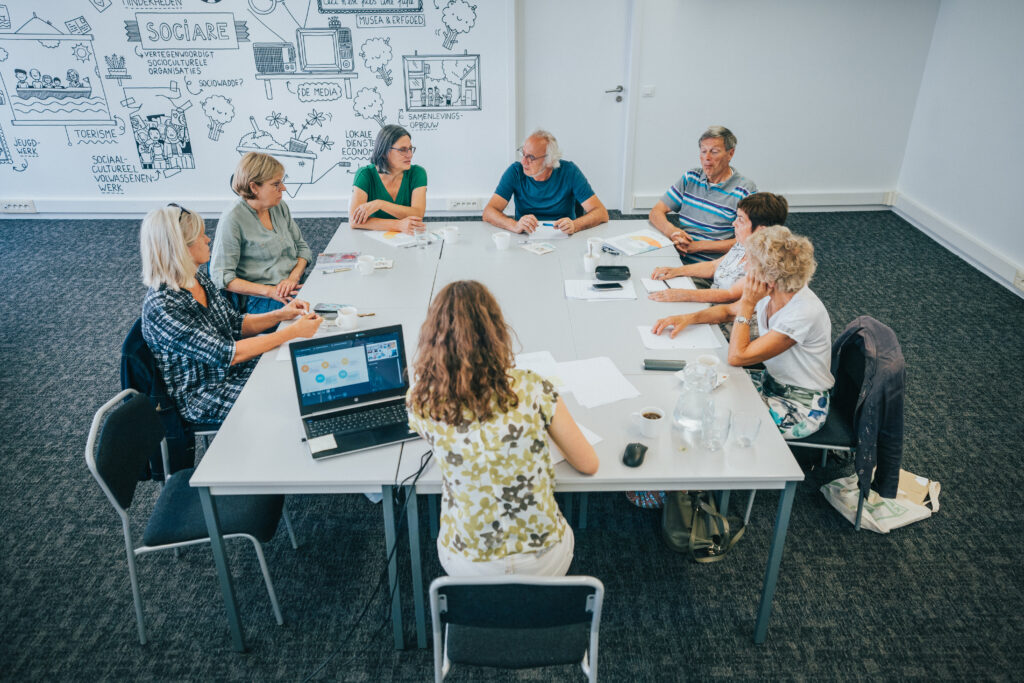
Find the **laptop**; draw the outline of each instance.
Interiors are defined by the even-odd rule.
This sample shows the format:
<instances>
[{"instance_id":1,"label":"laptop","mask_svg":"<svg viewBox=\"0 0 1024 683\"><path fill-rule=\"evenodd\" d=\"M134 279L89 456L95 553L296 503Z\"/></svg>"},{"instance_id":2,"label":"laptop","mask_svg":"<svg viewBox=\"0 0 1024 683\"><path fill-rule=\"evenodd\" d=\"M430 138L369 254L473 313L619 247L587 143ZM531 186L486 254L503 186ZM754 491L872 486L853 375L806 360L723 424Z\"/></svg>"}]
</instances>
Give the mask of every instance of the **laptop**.
<instances>
[{"instance_id":1,"label":"laptop","mask_svg":"<svg viewBox=\"0 0 1024 683\"><path fill-rule=\"evenodd\" d=\"M409 426L404 399L409 385L402 325L384 327L292 342L289 349L298 402L306 443L314 460L342 455L390 444L420 438Z\"/></svg>"}]
</instances>

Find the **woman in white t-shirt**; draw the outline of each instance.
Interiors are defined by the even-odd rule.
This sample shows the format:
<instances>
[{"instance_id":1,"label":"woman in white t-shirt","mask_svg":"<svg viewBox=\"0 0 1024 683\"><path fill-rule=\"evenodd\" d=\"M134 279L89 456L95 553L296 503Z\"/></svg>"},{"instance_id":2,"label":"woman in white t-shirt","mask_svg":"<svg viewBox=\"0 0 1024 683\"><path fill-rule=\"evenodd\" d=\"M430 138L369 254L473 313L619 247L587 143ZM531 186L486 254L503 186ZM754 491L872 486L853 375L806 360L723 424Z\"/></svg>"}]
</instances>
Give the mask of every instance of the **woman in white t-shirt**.
<instances>
[{"instance_id":1,"label":"woman in white t-shirt","mask_svg":"<svg viewBox=\"0 0 1024 683\"><path fill-rule=\"evenodd\" d=\"M670 328L673 337L689 324L733 322L728 359L733 366L747 366L762 362L767 370L751 374L779 429L786 438L800 438L816 432L826 419L829 403L829 392L835 381L830 371L831 351L831 321L823 303L807 286L816 267L812 245L807 238L795 235L785 226L770 226L757 231L747 242L747 278L740 301L710 308L691 314L667 317L656 322L653 330L657 335ZM755 315L762 336L750 339L750 324Z\"/></svg>"}]
</instances>

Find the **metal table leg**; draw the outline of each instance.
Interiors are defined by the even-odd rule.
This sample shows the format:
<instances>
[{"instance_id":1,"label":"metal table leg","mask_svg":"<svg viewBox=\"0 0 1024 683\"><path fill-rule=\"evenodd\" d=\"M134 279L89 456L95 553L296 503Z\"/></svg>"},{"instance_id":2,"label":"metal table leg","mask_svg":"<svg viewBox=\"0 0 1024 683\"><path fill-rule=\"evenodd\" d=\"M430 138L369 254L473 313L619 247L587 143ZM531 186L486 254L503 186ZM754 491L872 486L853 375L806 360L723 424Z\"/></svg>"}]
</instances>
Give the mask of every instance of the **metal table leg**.
<instances>
[{"instance_id":1,"label":"metal table leg","mask_svg":"<svg viewBox=\"0 0 1024 683\"><path fill-rule=\"evenodd\" d=\"M754 639L755 644L765 643L775 589L793 502L795 495L796 481L788 481L780 496L773 534L755 628Z\"/></svg>"},{"instance_id":2,"label":"metal table leg","mask_svg":"<svg viewBox=\"0 0 1024 683\"><path fill-rule=\"evenodd\" d=\"M227 562L222 535L220 531L218 514L212 500L209 488L203 486L198 490L210 540L216 569L226 609L234 651L242 652L246 650L232 579Z\"/></svg>"},{"instance_id":3,"label":"metal table leg","mask_svg":"<svg viewBox=\"0 0 1024 683\"><path fill-rule=\"evenodd\" d=\"M411 565L411 570L416 627L417 648L426 648L427 642L426 638L425 615L424 588L422 576L422 561L420 545L420 534L418 524L418 507L415 486L406 487L407 504L407 519Z\"/></svg>"},{"instance_id":4,"label":"metal table leg","mask_svg":"<svg viewBox=\"0 0 1024 683\"><path fill-rule=\"evenodd\" d=\"M391 614L395 647L397 649L404 649L404 640L401 615L400 590L398 583L398 575L396 547L397 543L394 504L394 486L385 484L382 488L382 500L386 546L386 556L388 560L389 586L392 596Z\"/></svg>"}]
</instances>

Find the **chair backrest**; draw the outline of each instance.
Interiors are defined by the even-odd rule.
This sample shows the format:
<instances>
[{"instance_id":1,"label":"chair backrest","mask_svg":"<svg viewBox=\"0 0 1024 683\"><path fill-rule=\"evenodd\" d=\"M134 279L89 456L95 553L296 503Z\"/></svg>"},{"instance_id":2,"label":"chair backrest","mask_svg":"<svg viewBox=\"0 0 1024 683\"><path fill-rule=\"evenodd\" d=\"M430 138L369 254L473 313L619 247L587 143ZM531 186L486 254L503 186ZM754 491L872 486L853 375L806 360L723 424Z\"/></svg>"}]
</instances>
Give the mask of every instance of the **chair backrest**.
<instances>
[{"instance_id":1,"label":"chair backrest","mask_svg":"<svg viewBox=\"0 0 1024 683\"><path fill-rule=\"evenodd\" d=\"M171 473L195 465L194 438L170 397L154 356L142 334L142 321L139 317L131 327L122 345L121 354L121 389L133 389L148 397L163 424L168 442L168 449ZM162 480L164 476L160 452L158 448L149 454L149 467L141 470L140 479L144 480L152 478Z\"/></svg>"},{"instance_id":2,"label":"chair backrest","mask_svg":"<svg viewBox=\"0 0 1024 683\"><path fill-rule=\"evenodd\" d=\"M518 668L582 662L589 656L590 667L596 669L597 637L604 592L603 583L591 576L549 577L507 576L491 577L440 577L430 584L430 598L436 645L439 641L439 629L447 627L446 657L455 662L510 668Z\"/></svg>"},{"instance_id":3,"label":"chair backrest","mask_svg":"<svg viewBox=\"0 0 1024 683\"><path fill-rule=\"evenodd\" d=\"M845 344L840 353L831 402L831 408L839 411L852 419L855 411L865 376L866 354L862 337L858 337Z\"/></svg>"},{"instance_id":4,"label":"chair backrest","mask_svg":"<svg viewBox=\"0 0 1024 683\"><path fill-rule=\"evenodd\" d=\"M130 508L138 482L140 473L145 467L152 451L159 448L164 436L164 430L159 418L147 397L130 389L121 392L98 410L93 419L86 447L86 460L90 470L114 505L122 510Z\"/></svg>"}]
</instances>

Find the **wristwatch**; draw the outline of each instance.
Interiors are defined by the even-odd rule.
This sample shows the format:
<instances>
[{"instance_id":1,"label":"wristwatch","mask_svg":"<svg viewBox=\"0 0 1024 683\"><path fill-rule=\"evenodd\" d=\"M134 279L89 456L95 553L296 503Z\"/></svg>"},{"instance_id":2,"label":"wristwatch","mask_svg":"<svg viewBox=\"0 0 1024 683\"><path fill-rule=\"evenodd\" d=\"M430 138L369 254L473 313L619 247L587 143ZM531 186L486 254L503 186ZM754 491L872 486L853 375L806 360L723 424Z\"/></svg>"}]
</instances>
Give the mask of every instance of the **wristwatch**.
<instances>
[{"instance_id":1,"label":"wristwatch","mask_svg":"<svg viewBox=\"0 0 1024 683\"><path fill-rule=\"evenodd\" d=\"M738 315L734 320L734 324L744 324L750 326L752 320L742 315Z\"/></svg>"}]
</instances>

